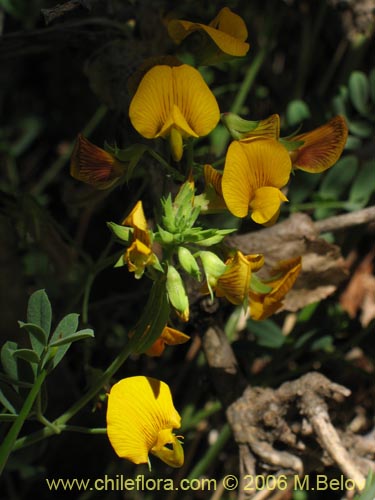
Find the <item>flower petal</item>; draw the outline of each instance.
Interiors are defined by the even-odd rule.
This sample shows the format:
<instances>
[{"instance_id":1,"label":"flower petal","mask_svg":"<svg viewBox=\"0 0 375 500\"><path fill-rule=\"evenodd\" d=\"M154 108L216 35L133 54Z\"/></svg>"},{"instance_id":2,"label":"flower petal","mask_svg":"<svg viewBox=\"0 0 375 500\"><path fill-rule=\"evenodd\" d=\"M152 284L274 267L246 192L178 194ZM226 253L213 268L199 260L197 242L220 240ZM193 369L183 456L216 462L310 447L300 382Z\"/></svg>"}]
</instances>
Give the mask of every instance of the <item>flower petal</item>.
<instances>
[{"instance_id":1,"label":"flower petal","mask_svg":"<svg viewBox=\"0 0 375 500\"><path fill-rule=\"evenodd\" d=\"M129 215L123 220L122 225L124 226L128 226L139 229L143 231L147 231L148 227L143 208L142 200L139 200L133 208Z\"/></svg>"},{"instance_id":2,"label":"flower petal","mask_svg":"<svg viewBox=\"0 0 375 500\"><path fill-rule=\"evenodd\" d=\"M70 171L71 176L76 179L86 183L98 189L106 189L113 185L116 181L124 172L124 168L116 158L106 151L91 143L90 141L80 134L77 139L71 158Z\"/></svg>"},{"instance_id":3,"label":"flower petal","mask_svg":"<svg viewBox=\"0 0 375 500\"><path fill-rule=\"evenodd\" d=\"M204 24L191 22L182 20L173 20L169 22L168 27L169 34L176 43L180 43L190 34L195 31L204 31L220 49L224 53L234 56L244 56L249 49L249 44L244 41L247 39L248 34L246 26L242 18L225 6L211 22L208 26Z\"/></svg>"},{"instance_id":4,"label":"flower petal","mask_svg":"<svg viewBox=\"0 0 375 500\"><path fill-rule=\"evenodd\" d=\"M288 153L285 148L274 139L264 138L255 138L246 142L238 141L233 141L228 148L222 182L223 195L228 208L236 217L245 217L248 213L250 204L254 197L257 189L264 187L270 187L281 188L288 182L291 169L291 161Z\"/></svg>"},{"instance_id":5,"label":"flower petal","mask_svg":"<svg viewBox=\"0 0 375 500\"><path fill-rule=\"evenodd\" d=\"M275 218L279 214L281 201L289 201L282 192L277 188L265 186L267 187L262 187L256 190L253 198L250 204L250 208L252 209L251 217L257 224L266 224Z\"/></svg>"},{"instance_id":6,"label":"flower petal","mask_svg":"<svg viewBox=\"0 0 375 500\"><path fill-rule=\"evenodd\" d=\"M302 268L301 257L297 257L280 262L277 267L272 272L276 277L266 282L267 285L272 286L272 289L269 293L265 294L258 293L251 290L249 294L250 308L250 315L253 320L263 320L275 313L282 305L282 301L294 284Z\"/></svg>"},{"instance_id":7,"label":"flower petal","mask_svg":"<svg viewBox=\"0 0 375 500\"><path fill-rule=\"evenodd\" d=\"M246 153L243 146L237 141L233 141L230 145L227 152L225 166L222 179L222 186L223 196L227 206L231 213L238 217L246 217L249 210L249 203L252 198L256 188L252 173L249 167Z\"/></svg>"},{"instance_id":8,"label":"flower petal","mask_svg":"<svg viewBox=\"0 0 375 500\"><path fill-rule=\"evenodd\" d=\"M210 133L216 126L220 118L220 111L215 97L205 82L198 70L187 65L182 65L173 68L174 80L174 93L175 103L191 128L198 136L204 136Z\"/></svg>"},{"instance_id":9,"label":"flower petal","mask_svg":"<svg viewBox=\"0 0 375 500\"><path fill-rule=\"evenodd\" d=\"M216 99L197 70L187 65L176 66L172 67L161 65L154 67L146 73L139 85L130 105L129 116L134 128L142 135L147 138L166 137L173 126L185 136L205 136L218 124L220 113Z\"/></svg>"},{"instance_id":10,"label":"flower petal","mask_svg":"<svg viewBox=\"0 0 375 500\"><path fill-rule=\"evenodd\" d=\"M215 191L218 195L222 197L223 196L222 189L222 174L216 170L210 165L205 163L204 168L204 176L205 184L208 185L212 185Z\"/></svg>"},{"instance_id":11,"label":"flower petal","mask_svg":"<svg viewBox=\"0 0 375 500\"><path fill-rule=\"evenodd\" d=\"M165 65L158 65L149 70L143 77L131 102L129 110L129 117L134 127L143 137L151 139L158 136L171 113L174 102L172 68Z\"/></svg>"},{"instance_id":12,"label":"flower petal","mask_svg":"<svg viewBox=\"0 0 375 500\"><path fill-rule=\"evenodd\" d=\"M157 442L159 433L165 429L179 428L181 424L181 419L174 407L169 387L163 382L152 378L141 376L136 376L123 379L113 386L108 397L107 420L107 433L111 444L118 456L128 459L137 464L148 462L148 453Z\"/></svg>"},{"instance_id":13,"label":"flower petal","mask_svg":"<svg viewBox=\"0 0 375 500\"><path fill-rule=\"evenodd\" d=\"M317 173L322 172L331 167L339 158L345 146L348 134L348 129L345 120L342 116L338 115L322 126L309 132L293 137L291 141L304 141L304 144L299 148L291 153L293 164L293 168L312 173Z\"/></svg>"},{"instance_id":14,"label":"flower petal","mask_svg":"<svg viewBox=\"0 0 375 500\"><path fill-rule=\"evenodd\" d=\"M216 295L219 297L225 296L230 303L237 305L242 304L247 298L250 286L251 272L251 262L239 251L237 251L234 257L232 257L226 261L227 269L219 278L215 288Z\"/></svg>"},{"instance_id":15,"label":"flower petal","mask_svg":"<svg viewBox=\"0 0 375 500\"><path fill-rule=\"evenodd\" d=\"M146 352L147 356L160 356L164 351L166 345L177 345L182 344L190 340L189 336L181 332L170 327L166 326L163 330L162 334Z\"/></svg>"}]
</instances>

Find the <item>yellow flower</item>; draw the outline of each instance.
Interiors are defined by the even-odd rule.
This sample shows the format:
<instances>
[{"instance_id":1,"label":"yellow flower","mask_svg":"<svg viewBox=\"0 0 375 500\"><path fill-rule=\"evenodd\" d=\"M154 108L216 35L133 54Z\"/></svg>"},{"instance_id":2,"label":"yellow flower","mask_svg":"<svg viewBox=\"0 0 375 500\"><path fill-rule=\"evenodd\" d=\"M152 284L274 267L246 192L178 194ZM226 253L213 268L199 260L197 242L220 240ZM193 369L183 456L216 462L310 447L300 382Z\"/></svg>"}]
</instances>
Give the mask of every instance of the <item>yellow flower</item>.
<instances>
[{"instance_id":1,"label":"yellow flower","mask_svg":"<svg viewBox=\"0 0 375 500\"><path fill-rule=\"evenodd\" d=\"M179 162L183 153L183 138L204 136L210 133L218 123L220 116L219 108L216 99L198 71L192 67L184 64L180 66L157 65L147 72L141 81L130 105L129 116L134 128L143 136L148 139L161 137L169 138L173 159Z\"/></svg>"},{"instance_id":2,"label":"yellow flower","mask_svg":"<svg viewBox=\"0 0 375 500\"><path fill-rule=\"evenodd\" d=\"M127 249L124 256L124 259L128 267L129 272L134 272L137 279L141 278L144 272L146 267L155 263L156 257L152 250L152 244L146 219L144 214L142 202L138 201L130 214L126 217L122 223L123 226L129 226L133 228L133 240L131 244Z\"/></svg>"},{"instance_id":3,"label":"yellow flower","mask_svg":"<svg viewBox=\"0 0 375 500\"><path fill-rule=\"evenodd\" d=\"M98 189L106 189L113 185L124 173L124 165L120 162L112 155L106 151L94 145L90 141L80 134L77 139L71 158L70 169L71 176L76 179L86 183Z\"/></svg>"},{"instance_id":4,"label":"yellow flower","mask_svg":"<svg viewBox=\"0 0 375 500\"><path fill-rule=\"evenodd\" d=\"M250 287L251 277L251 273L259 270L264 265L264 258L262 255L258 254L243 255L240 251L236 251L235 255L229 258L225 263L227 267L226 271L218 278L216 286L214 288L217 297L226 297L229 302L236 305L241 305L247 300Z\"/></svg>"},{"instance_id":5,"label":"yellow flower","mask_svg":"<svg viewBox=\"0 0 375 500\"><path fill-rule=\"evenodd\" d=\"M107 433L111 444L118 456L129 460L136 464L147 463L149 452L155 455L172 467L182 467L184 459L183 447L171 430L180 428L182 419L174 407L170 390L167 384L156 379L142 376L136 376L123 379L113 386L108 396L107 419Z\"/></svg>"},{"instance_id":6,"label":"yellow flower","mask_svg":"<svg viewBox=\"0 0 375 500\"><path fill-rule=\"evenodd\" d=\"M292 137L290 141L303 141L303 145L291 152L291 156L294 169L298 169L312 173L320 173L331 167L339 158L345 146L348 134L348 129L345 120L342 116L338 115L325 124L309 132Z\"/></svg>"},{"instance_id":7,"label":"yellow flower","mask_svg":"<svg viewBox=\"0 0 375 500\"><path fill-rule=\"evenodd\" d=\"M154 343L145 353L149 356L153 357L160 356L164 351L166 345L177 345L182 344L190 340L190 337L181 332L170 327L166 326L163 330L161 335Z\"/></svg>"},{"instance_id":8,"label":"yellow flower","mask_svg":"<svg viewBox=\"0 0 375 500\"><path fill-rule=\"evenodd\" d=\"M281 202L288 201L286 196L279 190L288 183L291 170L291 160L286 148L274 139L266 138L255 138L244 141L233 141L228 148L222 180L223 197L230 212L237 217L246 217L250 210L251 218L258 224L271 224L275 222L279 214Z\"/></svg>"},{"instance_id":9,"label":"yellow flower","mask_svg":"<svg viewBox=\"0 0 375 500\"><path fill-rule=\"evenodd\" d=\"M282 301L295 282L302 268L301 257L297 257L280 262L277 268L272 273L274 277L267 281L266 280L266 285L271 286L272 290L267 293L260 293L250 290L249 296L250 308L250 315L253 320L261 320L265 319L277 311L282 305Z\"/></svg>"},{"instance_id":10,"label":"yellow flower","mask_svg":"<svg viewBox=\"0 0 375 500\"><path fill-rule=\"evenodd\" d=\"M216 275L212 274L207 274L207 282L201 287L201 293L206 294L210 293L210 288L215 291L216 297L224 297L233 304L240 305L247 301L250 288L251 278L251 273L259 270L264 265L264 257L259 254L255 254L243 255L238 249L235 254L227 259L225 264L221 262L222 266L218 266L218 272Z\"/></svg>"},{"instance_id":11,"label":"yellow flower","mask_svg":"<svg viewBox=\"0 0 375 500\"><path fill-rule=\"evenodd\" d=\"M205 57L203 63L216 62L223 58L219 55L224 54L234 57L246 55L249 49L249 44L245 41L248 36L247 28L242 18L233 12L228 8L224 6L219 12L215 18L207 25L183 20L173 20L168 23L168 30L169 34L175 43L179 44L188 36L193 32L198 31L202 32L208 36L216 46L219 52L215 54L211 54Z\"/></svg>"}]
</instances>

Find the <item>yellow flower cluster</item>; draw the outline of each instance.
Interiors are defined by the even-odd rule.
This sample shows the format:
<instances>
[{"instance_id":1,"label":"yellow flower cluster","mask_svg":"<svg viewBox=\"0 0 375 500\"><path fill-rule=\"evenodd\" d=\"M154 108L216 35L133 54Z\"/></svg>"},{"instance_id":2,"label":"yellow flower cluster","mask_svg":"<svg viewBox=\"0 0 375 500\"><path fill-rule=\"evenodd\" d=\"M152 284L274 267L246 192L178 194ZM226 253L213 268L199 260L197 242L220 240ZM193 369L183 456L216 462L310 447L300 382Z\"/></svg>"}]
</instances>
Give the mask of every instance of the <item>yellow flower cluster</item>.
<instances>
[{"instance_id":1,"label":"yellow flower cluster","mask_svg":"<svg viewBox=\"0 0 375 500\"><path fill-rule=\"evenodd\" d=\"M288 201L285 190L294 169L314 173L321 172L331 167L341 155L346 142L348 131L344 118L338 115L317 129L285 139L280 139L280 117L276 114L257 122L250 122L230 113L221 114L216 98L197 69L172 58L148 65L134 90L129 109L130 120L135 130L146 139L163 139L168 141L171 158L178 164L182 159L186 142L210 134L221 119L234 138L227 149L223 171L217 171L210 165L204 165L205 192L194 199L194 182L191 175L179 193L180 207L167 198L164 203L167 229L159 228L160 242L177 247L180 267L196 279L200 279L199 258L206 277L202 292L224 297L233 304L247 306L252 319L262 320L279 310L283 299L294 283L301 269L301 257L280 262L267 281L260 281L255 274L265 263L262 255L245 255L237 250L223 262L212 252L201 250L194 254L184 246L175 243L186 235L187 241L208 246L222 240L222 233L209 231L199 237L200 228L192 228L199 211L227 210L239 218L250 217L254 222L267 226L275 223L280 213L281 204ZM107 425L109 440L118 455L137 464L149 462L149 452L173 467L180 467L185 457L181 443L172 431L179 428L181 419L174 407L169 387L163 382L149 377L138 376L125 378L113 386L108 396ZM171 259L160 266L154 247L155 235L148 226L140 200L118 228L128 245L120 260L137 279L142 277L148 267L163 273L169 302L181 318L188 320L189 304L182 280ZM202 41L197 61L206 64L224 61L230 58L245 56L249 49L247 28L242 18L225 6L208 25L178 19L168 22L168 33L176 44L180 44L193 33L199 33ZM105 151L79 135L71 160L71 176L100 189L108 189L127 173L128 164L116 156L116 151ZM176 345L190 340L188 336L168 326L163 319L160 336L144 352L150 356L160 356L166 345ZM190 216L193 224L185 224Z\"/></svg>"}]
</instances>

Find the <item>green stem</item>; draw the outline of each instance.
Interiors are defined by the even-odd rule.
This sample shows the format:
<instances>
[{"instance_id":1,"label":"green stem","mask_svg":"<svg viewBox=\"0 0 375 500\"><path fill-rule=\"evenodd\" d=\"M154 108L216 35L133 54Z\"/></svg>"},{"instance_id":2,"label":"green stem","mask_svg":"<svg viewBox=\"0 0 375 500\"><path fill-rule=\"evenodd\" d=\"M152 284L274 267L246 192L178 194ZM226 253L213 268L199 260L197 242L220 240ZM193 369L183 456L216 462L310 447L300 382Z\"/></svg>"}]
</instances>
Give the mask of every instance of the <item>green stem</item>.
<instances>
[{"instance_id":1,"label":"green stem","mask_svg":"<svg viewBox=\"0 0 375 500\"><path fill-rule=\"evenodd\" d=\"M255 57L252 63L249 67L247 71L244 79L234 101L230 110L233 113L238 114L240 113L248 95L251 89L257 75L265 59L268 49L267 45L263 45Z\"/></svg>"},{"instance_id":2,"label":"green stem","mask_svg":"<svg viewBox=\"0 0 375 500\"><path fill-rule=\"evenodd\" d=\"M220 410L221 410L222 406L220 402L217 401L213 403L207 408L205 408L195 413L193 417L185 419L183 419L183 423L181 428L181 432L183 433L190 429L195 428L201 421L206 419Z\"/></svg>"},{"instance_id":3,"label":"green stem","mask_svg":"<svg viewBox=\"0 0 375 500\"><path fill-rule=\"evenodd\" d=\"M146 151L157 161L166 169L166 171L170 173L175 180L184 181L184 176L180 173L166 161L163 157L153 150L151 149L147 149Z\"/></svg>"},{"instance_id":4,"label":"green stem","mask_svg":"<svg viewBox=\"0 0 375 500\"><path fill-rule=\"evenodd\" d=\"M56 434L56 432L54 432L49 428L45 427L45 428L32 434L18 439L15 443L13 450L18 450L36 443L46 438ZM80 426L76 426L66 425L63 424L55 427L58 428L58 433L67 432L77 432L79 433L97 435L102 434L106 434L107 430L106 428L92 428L92 429Z\"/></svg>"},{"instance_id":5,"label":"green stem","mask_svg":"<svg viewBox=\"0 0 375 500\"><path fill-rule=\"evenodd\" d=\"M32 194L36 196L41 194L48 185L55 179L58 174L64 167L69 160L73 151L74 147L74 142L72 142L67 149L51 166L44 174L36 185L32 190ZM107 113L107 106L101 105L96 111L92 117L82 131L82 133L85 137L89 137Z\"/></svg>"},{"instance_id":6,"label":"green stem","mask_svg":"<svg viewBox=\"0 0 375 500\"><path fill-rule=\"evenodd\" d=\"M25 421L30 413L31 410L47 374L47 370L43 370L36 379L32 388L29 393L17 418L14 422L0 447L0 474L2 473L9 456L13 449L15 443Z\"/></svg>"},{"instance_id":7,"label":"green stem","mask_svg":"<svg viewBox=\"0 0 375 500\"><path fill-rule=\"evenodd\" d=\"M62 415L53 422L55 425L59 425L64 424L68 421L86 405L100 390L104 385L106 385L113 376L123 364L128 357L132 351L131 342L128 342L123 350L115 359L111 364L105 371L97 380L95 384L82 396L82 398L75 403Z\"/></svg>"},{"instance_id":8,"label":"green stem","mask_svg":"<svg viewBox=\"0 0 375 500\"><path fill-rule=\"evenodd\" d=\"M214 461L231 436L231 429L229 424L225 424L222 429L215 443L210 447L206 453L202 458L196 465L191 472L188 477L189 480L193 479L198 478L203 475L212 462Z\"/></svg>"},{"instance_id":9,"label":"green stem","mask_svg":"<svg viewBox=\"0 0 375 500\"><path fill-rule=\"evenodd\" d=\"M187 140L186 157L186 176L188 176L191 170L192 170L194 157L194 140L191 138Z\"/></svg>"}]
</instances>

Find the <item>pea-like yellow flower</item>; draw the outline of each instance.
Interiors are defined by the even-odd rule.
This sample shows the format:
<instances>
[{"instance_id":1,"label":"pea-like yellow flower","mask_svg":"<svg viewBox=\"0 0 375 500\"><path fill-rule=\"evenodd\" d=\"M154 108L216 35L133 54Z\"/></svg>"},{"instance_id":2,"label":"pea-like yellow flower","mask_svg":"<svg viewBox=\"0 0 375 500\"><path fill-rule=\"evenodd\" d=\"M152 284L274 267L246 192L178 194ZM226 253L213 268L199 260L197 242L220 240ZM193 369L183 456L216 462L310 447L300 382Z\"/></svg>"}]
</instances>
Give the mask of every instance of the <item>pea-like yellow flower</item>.
<instances>
[{"instance_id":1,"label":"pea-like yellow flower","mask_svg":"<svg viewBox=\"0 0 375 500\"><path fill-rule=\"evenodd\" d=\"M219 12L215 18L208 25L182 20L171 20L168 24L168 31L171 38L178 44L182 42L185 38L195 31L199 31L208 36L210 40L214 43L219 50L219 54L211 54L205 57L202 62L206 63L220 61L220 53L234 57L245 56L249 49L249 44L245 41L249 35L245 23L241 17L231 11L228 7L224 7Z\"/></svg>"},{"instance_id":2,"label":"pea-like yellow flower","mask_svg":"<svg viewBox=\"0 0 375 500\"><path fill-rule=\"evenodd\" d=\"M125 172L125 166L112 155L108 152L96 146L83 136L80 133L77 138L71 158L70 169L70 173L72 177L88 184L98 189L106 189L113 185Z\"/></svg>"},{"instance_id":3,"label":"pea-like yellow flower","mask_svg":"<svg viewBox=\"0 0 375 500\"><path fill-rule=\"evenodd\" d=\"M275 222L279 214L281 202L288 201L280 189L286 185L289 179L291 171L291 161L288 151L277 140L269 138L254 138L243 141L233 141L228 148L222 180L222 190L224 199L230 212L237 217L246 217L250 211L251 218L258 224L271 224Z\"/></svg>"},{"instance_id":4,"label":"pea-like yellow flower","mask_svg":"<svg viewBox=\"0 0 375 500\"><path fill-rule=\"evenodd\" d=\"M123 226L128 226L133 228L132 242L125 252L124 259L130 272L134 272L137 279L141 278L144 272L146 267L155 263L156 257L152 250L152 243L146 219L144 214L142 202L138 201L132 210L130 214L126 217L122 223Z\"/></svg>"},{"instance_id":5,"label":"pea-like yellow flower","mask_svg":"<svg viewBox=\"0 0 375 500\"><path fill-rule=\"evenodd\" d=\"M225 263L228 269L218 278L215 288L214 286L216 296L221 297L226 297L227 300L233 304L237 305L241 305L247 300L250 288L251 280L251 273L259 270L264 265L264 257L259 254L244 255L239 251L237 250L234 256L229 257Z\"/></svg>"},{"instance_id":6,"label":"pea-like yellow flower","mask_svg":"<svg viewBox=\"0 0 375 500\"><path fill-rule=\"evenodd\" d=\"M147 463L150 452L172 467L182 467L184 460L183 446L171 430L181 428L181 418L173 404L171 393L167 384L154 378L142 376L136 376L123 379L113 386L108 396L107 419L107 433L111 444L118 456L129 460L136 464Z\"/></svg>"},{"instance_id":7,"label":"pea-like yellow flower","mask_svg":"<svg viewBox=\"0 0 375 500\"><path fill-rule=\"evenodd\" d=\"M177 330L170 327L166 326L163 330L161 335L145 353L149 356L153 357L157 357L161 356L165 349L165 345L177 345L185 343L190 340L189 336Z\"/></svg>"},{"instance_id":8,"label":"pea-like yellow flower","mask_svg":"<svg viewBox=\"0 0 375 500\"><path fill-rule=\"evenodd\" d=\"M245 255L241 252L237 250L234 255L230 256L223 264L217 256L219 265L215 266L218 270L217 274L213 273L207 275L207 281L201 288L201 293L206 294L210 293L210 290L214 291L217 297L224 297L233 304L238 305L244 304L248 300L248 296L250 288L252 272L258 271L264 265L264 257L259 254L253 254ZM207 254L210 252L202 252Z\"/></svg>"},{"instance_id":9,"label":"pea-like yellow flower","mask_svg":"<svg viewBox=\"0 0 375 500\"><path fill-rule=\"evenodd\" d=\"M294 169L298 169L312 173L319 173L324 171L331 167L339 158L345 146L348 134L348 129L345 120L342 116L338 115L325 124L309 132L292 137L290 140L294 142L301 141L304 143L299 147L291 152L291 156Z\"/></svg>"},{"instance_id":10,"label":"pea-like yellow flower","mask_svg":"<svg viewBox=\"0 0 375 500\"><path fill-rule=\"evenodd\" d=\"M130 104L129 117L135 129L143 136L149 139L161 137L169 138L173 159L179 161L183 154L183 140L189 137L198 137L207 135L214 129L220 118L219 108L215 97L198 71L192 67L184 64L179 66L158 65L149 70L142 79Z\"/></svg>"},{"instance_id":11,"label":"pea-like yellow flower","mask_svg":"<svg viewBox=\"0 0 375 500\"><path fill-rule=\"evenodd\" d=\"M255 320L261 320L265 319L277 311L282 306L282 302L285 296L294 284L302 268L301 257L297 257L282 261L278 264L277 268L272 271L273 278L266 281L266 285L272 287L271 291L267 293L262 293L256 292L250 289L249 298L249 308L251 318Z\"/></svg>"}]
</instances>

